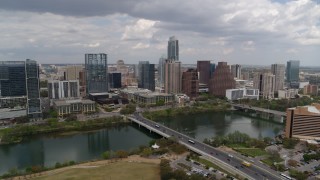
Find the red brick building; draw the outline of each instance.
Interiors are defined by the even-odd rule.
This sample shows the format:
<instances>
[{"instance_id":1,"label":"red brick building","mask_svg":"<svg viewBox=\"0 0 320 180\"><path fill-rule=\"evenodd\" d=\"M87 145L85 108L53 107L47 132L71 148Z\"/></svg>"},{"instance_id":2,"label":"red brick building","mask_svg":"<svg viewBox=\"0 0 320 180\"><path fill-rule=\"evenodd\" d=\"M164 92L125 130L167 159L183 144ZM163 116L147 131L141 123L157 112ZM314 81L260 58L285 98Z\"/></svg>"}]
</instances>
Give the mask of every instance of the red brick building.
<instances>
[{"instance_id":1,"label":"red brick building","mask_svg":"<svg viewBox=\"0 0 320 180\"><path fill-rule=\"evenodd\" d=\"M230 68L227 64L227 62L218 62L218 64L216 68L212 78L210 79L209 88L209 93L212 95L216 96L225 97L226 95L226 90L229 89L234 89L236 85L235 86L235 81L232 74L230 70Z\"/></svg>"},{"instance_id":2,"label":"red brick building","mask_svg":"<svg viewBox=\"0 0 320 180\"><path fill-rule=\"evenodd\" d=\"M196 69L189 69L185 72L183 72L182 77L182 92L184 93L188 96L193 99L194 98L198 97L199 93L199 83L198 74Z\"/></svg>"}]
</instances>

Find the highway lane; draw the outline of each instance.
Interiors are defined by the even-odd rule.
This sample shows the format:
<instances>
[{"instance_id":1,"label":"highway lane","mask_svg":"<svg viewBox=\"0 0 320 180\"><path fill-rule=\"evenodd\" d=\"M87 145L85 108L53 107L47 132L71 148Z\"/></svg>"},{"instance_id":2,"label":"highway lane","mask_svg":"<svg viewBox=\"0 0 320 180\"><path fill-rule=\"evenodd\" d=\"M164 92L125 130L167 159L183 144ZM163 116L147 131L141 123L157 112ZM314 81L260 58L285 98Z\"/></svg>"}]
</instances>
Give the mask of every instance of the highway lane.
<instances>
[{"instance_id":1,"label":"highway lane","mask_svg":"<svg viewBox=\"0 0 320 180\"><path fill-rule=\"evenodd\" d=\"M135 112L134 117L134 118L154 128L156 128L169 135L178 139L178 140L187 144L191 144L193 147L198 149L206 153L212 157L216 158L228 164L242 172L248 175L254 179L271 179L269 180L278 179L282 179L279 174L275 174L271 172L269 172L254 165L250 167L246 167L241 164L242 160L235 157L229 157L229 155L228 154L208 145L198 141L183 134L179 132L173 130L167 127L157 123L153 121L151 121L143 117L139 114ZM189 142L190 139L192 141L196 143L193 143Z\"/></svg>"}]
</instances>

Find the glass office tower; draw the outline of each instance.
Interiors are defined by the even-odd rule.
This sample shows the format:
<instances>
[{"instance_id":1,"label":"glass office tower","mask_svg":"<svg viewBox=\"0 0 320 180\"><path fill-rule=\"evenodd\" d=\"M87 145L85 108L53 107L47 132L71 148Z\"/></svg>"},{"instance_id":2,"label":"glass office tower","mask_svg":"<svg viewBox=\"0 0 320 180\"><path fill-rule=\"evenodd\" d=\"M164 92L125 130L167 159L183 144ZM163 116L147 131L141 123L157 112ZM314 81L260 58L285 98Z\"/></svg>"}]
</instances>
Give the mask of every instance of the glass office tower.
<instances>
[{"instance_id":1,"label":"glass office tower","mask_svg":"<svg viewBox=\"0 0 320 180\"><path fill-rule=\"evenodd\" d=\"M139 64L138 68L139 70L138 87L141 88L148 89L152 91L155 91L155 65L153 64L149 64L149 62L147 61L140 61Z\"/></svg>"},{"instance_id":2,"label":"glass office tower","mask_svg":"<svg viewBox=\"0 0 320 180\"><path fill-rule=\"evenodd\" d=\"M286 74L287 82L295 82L299 81L299 71L300 61L296 60L291 60L287 62Z\"/></svg>"},{"instance_id":3,"label":"glass office tower","mask_svg":"<svg viewBox=\"0 0 320 180\"><path fill-rule=\"evenodd\" d=\"M25 96L26 94L26 87L25 66L25 62L23 61L1 61L0 64L0 97L6 97Z\"/></svg>"},{"instance_id":4,"label":"glass office tower","mask_svg":"<svg viewBox=\"0 0 320 180\"><path fill-rule=\"evenodd\" d=\"M101 54L85 54L85 60L86 80L86 91L87 95L91 93L95 93L108 92L108 88L107 69L107 54L99 53Z\"/></svg>"},{"instance_id":5,"label":"glass office tower","mask_svg":"<svg viewBox=\"0 0 320 180\"><path fill-rule=\"evenodd\" d=\"M179 59L179 43L177 39L176 40L175 36L173 36L169 38L167 50L167 58L170 59L178 61Z\"/></svg>"}]
</instances>

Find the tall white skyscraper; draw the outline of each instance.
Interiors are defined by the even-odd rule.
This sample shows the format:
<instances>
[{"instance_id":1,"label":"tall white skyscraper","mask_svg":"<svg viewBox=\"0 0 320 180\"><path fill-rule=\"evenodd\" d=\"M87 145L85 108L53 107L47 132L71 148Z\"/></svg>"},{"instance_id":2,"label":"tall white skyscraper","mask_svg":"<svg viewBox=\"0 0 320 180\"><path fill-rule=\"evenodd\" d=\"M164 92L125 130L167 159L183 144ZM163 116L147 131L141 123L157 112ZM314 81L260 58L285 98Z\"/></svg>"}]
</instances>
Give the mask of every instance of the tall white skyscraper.
<instances>
[{"instance_id":1,"label":"tall white skyscraper","mask_svg":"<svg viewBox=\"0 0 320 180\"><path fill-rule=\"evenodd\" d=\"M272 64L271 67L271 72L274 76L275 74L275 91L277 92L278 90L282 90L284 87L285 68L285 65L283 64Z\"/></svg>"},{"instance_id":2,"label":"tall white skyscraper","mask_svg":"<svg viewBox=\"0 0 320 180\"><path fill-rule=\"evenodd\" d=\"M173 36L169 38L167 50L167 59L172 59L178 61L179 59L179 45L178 40L174 37L176 36Z\"/></svg>"},{"instance_id":3,"label":"tall white skyscraper","mask_svg":"<svg viewBox=\"0 0 320 180\"><path fill-rule=\"evenodd\" d=\"M255 89L259 89L260 92L260 96L265 99L272 99L274 98L275 80L275 75L274 75L270 73L259 73L255 75L254 80L254 84L253 84Z\"/></svg>"}]
</instances>

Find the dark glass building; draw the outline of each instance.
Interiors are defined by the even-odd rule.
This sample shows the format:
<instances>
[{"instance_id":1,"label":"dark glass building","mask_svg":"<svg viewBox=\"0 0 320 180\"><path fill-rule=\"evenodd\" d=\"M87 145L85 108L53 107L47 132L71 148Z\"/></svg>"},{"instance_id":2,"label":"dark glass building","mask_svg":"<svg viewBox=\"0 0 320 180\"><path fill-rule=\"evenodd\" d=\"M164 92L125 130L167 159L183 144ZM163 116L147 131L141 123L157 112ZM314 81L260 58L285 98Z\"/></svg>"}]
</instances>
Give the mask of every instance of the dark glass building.
<instances>
[{"instance_id":1,"label":"dark glass building","mask_svg":"<svg viewBox=\"0 0 320 180\"><path fill-rule=\"evenodd\" d=\"M85 54L85 61L86 81L86 91L87 95L91 93L95 93L108 92L108 88L107 69L107 54L99 53L101 54Z\"/></svg>"},{"instance_id":2,"label":"dark glass building","mask_svg":"<svg viewBox=\"0 0 320 180\"><path fill-rule=\"evenodd\" d=\"M42 117L40 95L39 88L40 90L39 81L39 69L38 65L36 61L27 59L26 61L4 61L0 62L0 97L19 97L23 96L27 98L26 103L27 101L27 114L29 118L33 119L37 119Z\"/></svg>"},{"instance_id":3,"label":"dark glass building","mask_svg":"<svg viewBox=\"0 0 320 180\"><path fill-rule=\"evenodd\" d=\"M154 91L155 89L155 65L153 64L149 64L149 62L147 61L140 61L138 67L139 71L138 86L138 88L150 89L148 90Z\"/></svg>"},{"instance_id":4,"label":"dark glass building","mask_svg":"<svg viewBox=\"0 0 320 180\"><path fill-rule=\"evenodd\" d=\"M26 96L26 85L25 66L25 62L23 61L4 61L0 62L0 97L7 97L22 96Z\"/></svg>"},{"instance_id":5,"label":"dark glass building","mask_svg":"<svg viewBox=\"0 0 320 180\"><path fill-rule=\"evenodd\" d=\"M109 73L108 75L109 83L109 87L112 88L120 88L122 87L121 80L121 73L117 73L113 72L115 73Z\"/></svg>"},{"instance_id":6,"label":"dark glass building","mask_svg":"<svg viewBox=\"0 0 320 180\"><path fill-rule=\"evenodd\" d=\"M295 60L291 60L287 62L286 75L287 82L295 82L299 81L299 71L300 61Z\"/></svg>"},{"instance_id":7,"label":"dark glass building","mask_svg":"<svg viewBox=\"0 0 320 180\"><path fill-rule=\"evenodd\" d=\"M167 59L170 59L178 61L179 59L179 43L177 39L176 40L175 36L173 36L169 38L167 50Z\"/></svg>"}]
</instances>

